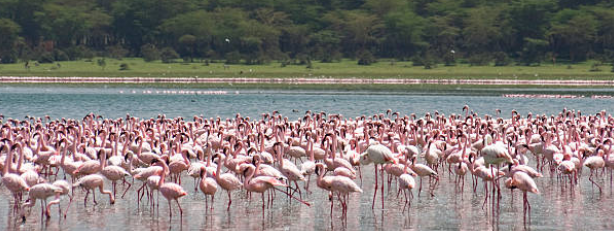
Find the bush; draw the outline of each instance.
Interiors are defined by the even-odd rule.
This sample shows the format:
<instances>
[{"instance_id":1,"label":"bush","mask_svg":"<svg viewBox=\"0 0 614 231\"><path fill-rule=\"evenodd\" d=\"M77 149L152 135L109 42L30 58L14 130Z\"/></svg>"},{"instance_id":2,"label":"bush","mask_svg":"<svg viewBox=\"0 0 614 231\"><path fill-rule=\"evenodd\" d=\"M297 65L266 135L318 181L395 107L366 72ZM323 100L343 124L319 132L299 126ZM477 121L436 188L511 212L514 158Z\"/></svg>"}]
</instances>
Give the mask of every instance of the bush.
<instances>
[{"instance_id":1,"label":"bush","mask_svg":"<svg viewBox=\"0 0 614 231\"><path fill-rule=\"evenodd\" d=\"M54 55L50 52L44 52L38 57L37 61L40 63L53 63L55 60Z\"/></svg>"},{"instance_id":2,"label":"bush","mask_svg":"<svg viewBox=\"0 0 614 231\"><path fill-rule=\"evenodd\" d=\"M374 55L370 52L366 50L358 54L358 65L370 65L376 62L377 62L377 60Z\"/></svg>"},{"instance_id":3,"label":"bush","mask_svg":"<svg viewBox=\"0 0 614 231\"><path fill-rule=\"evenodd\" d=\"M424 65L424 69L432 69L436 67L437 66L434 60L429 58L425 58L427 59L424 59L423 63Z\"/></svg>"},{"instance_id":4,"label":"bush","mask_svg":"<svg viewBox=\"0 0 614 231\"><path fill-rule=\"evenodd\" d=\"M422 66L424 65L424 61L422 57L418 56L413 56L411 59L412 65L415 66Z\"/></svg>"},{"instance_id":5,"label":"bush","mask_svg":"<svg viewBox=\"0 0 614 231\"><path fill-rule=\"evenodd\" d=\"M311 64L311 57L309 55L302 53L295 55L296 64L301 65L307 65Z\"/></svg>"},{"instance_id":6,"label":"bush","mask_svg":"<svg viewBox=\"0 0 614 231\"><path fill-rule=\"evenodd\" d=\"M468 59L469 64L472 66L483 66L488 65L488 64L490 61L490 57L486 54L472 54Z\"/></svg>"},{"instance_id":7,"label":"bush","mask_svg":"<svg viewBox=\"0 0 614 231\"><path fill-rule=\"evenodd\" d=\"M596 63L594 63L590 66L592 67L588 70L591 72L599 72L602 70L599 68L600 64Z\"/></svg>"},{"instance_id":8,"label":"bush","mask_svg":"<svg viewBox=\"0 0 614 231\"><path fill-rule=\"evenodd\" d=\"M89 59L93 58L95 55L93 51L88 48L84 46L73 46L66 49L65 50L66 55L68 55L69 59L70 60Z\"/></svg>"},{"instance_id":9,"label":"bush","mask_svg":"<svg viewBox=\"0 0 614 231\"><path fill-rule=\"evenodd\" d=\"M53 52L54 57L55 61L66 61L70 60L69 56L63 51L59 49L55 49Z\"/></svg>"},{"instance_id":10,"label":"bush","mask_svg":"<svg viewBox=\"0 0 614 231\"><path fill-rule=\"evenodd\" d=\"M126 70L130 70L129 65L126 63L121 63L120 66L119 70L122 71Z\"/></svg>"},{"instance_id":11,"label":"bush","mask_svg":"<svg viewBox=\"0 0 614 231\"><path fill-rule=\"evenodd\" d=\"M173 61L174 60L179 58L179 54L173 49L169 47L166 47L162 49L160 53L160 57L163 63L172 63Z\"/></svg>"},{"instance_id":12,"label":"bush","mask_svg":"<svg viewBox=\"0 0 614 231\"><path fill-rule=\"evenodd\" d=\"M451 53L445 53L442 58L443 58L444 64L446 66L454 66L456 65L456 61L455 54L450 52Z\"/></svg>"},{"instance_id":13,"label":"bush","mask_svg":"<svg viewBox=\"0 0 614 231\"><path fill-rule=\"evenodd\" d=\"M495 66L506 66L510 64L510 60L507 55L506 53L502 52L497 52L493 54L494 58Z\"/></svg>"},{"instance_id":14,"label":"bush","mask_svg":"<svg viewBox=\"0 0 614 231\"><path fill-rule=\"evenodd\" d=\"M333 50L329 52L325 52L322 56L320 60L323 63L328 63L337 62L341 60L343 56L340 52L336 50Z\"/></svg>"},{"instance_id":15,"label":"bush","mask_svg":"<svg viewBox=\"0 0 614 231\"><path fill-rule=\"evenodd\" d=\"M250 65L261 65L269 62L270 60L268 56L258 53L260 54L257 54L247 55L245 59L245 64Z\"/></svg>"},{"instance_id":16,"label":"bush","mask_svg":"<svg viewBox=\"0 0 614 231\"><path fill-rule=\"evenodd\" d=\"M109 57L114 58L120 60L126 56L126 55L130 52L119 45L114 45L116 46L111 46L106 48L107 53Z\"/></svg>"},{"instance_id":17,"label":"bush","mask_svg":"<svg viewBox=\"0 0 614 231\"><path fill-rule=\"evenodd\" d=\"M0 63L6 64L9 63L16 63L17 61L17 56L12 52L8 52L10 53L2 54L0 56Z\"/></svg>"},{"instance_id":18,"label":"bush","mask_svg":"<svg viewBox=\"0 0 614 231\"><path fill-rule=\"evenodd\" d=\"M240 62L241 58L241 54L237 51L233 51L228 53L225 55L226 62L224 63L229 64L238 64Z\"/></svg>"},{"instance_id":19,"label":"bush","mask_svg":"<svg viewBox=\"0 0 614 231\"><path fill-rule=\"evenodd\" d=\"M97 60L97 65L101 67L104 72L105 66L106 68L106 63L105 58L102 58Z\"/></svg>"},{"instance_id":20,"label":"bush","mask_svg":"<svg viewBox=\"0 0 614 231\"><path fill-rule=\"evenodd\" d=\"M141 49L141 54L145 62L149 62L157 60L159 60L161 55L159 50L157 49L155 45L151 44L146 44L142 46L141 45L140 51Z\"/></svg>"}]
</instances>

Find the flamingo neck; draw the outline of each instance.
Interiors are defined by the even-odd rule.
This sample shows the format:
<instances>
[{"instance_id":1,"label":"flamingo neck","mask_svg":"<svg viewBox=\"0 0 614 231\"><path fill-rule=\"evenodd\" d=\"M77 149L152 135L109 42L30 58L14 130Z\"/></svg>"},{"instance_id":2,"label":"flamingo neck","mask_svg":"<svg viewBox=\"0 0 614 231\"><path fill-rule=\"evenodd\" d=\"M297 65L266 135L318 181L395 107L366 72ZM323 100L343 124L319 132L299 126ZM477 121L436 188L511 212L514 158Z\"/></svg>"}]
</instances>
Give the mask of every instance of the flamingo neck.
<instances>
[{"instance_id":1,"label":"flamingo neck","mask_svg":"<svg viewBox=\"0 0 614 231\"><path fill-rule=\"evenodd\" d=\"M160 187L163 183L164 185L166 174L166 173L168 170L168 165L167 167L166 163L162 162L162 165L163 169L161 173L159 182L158 183L158 187Z\"/></svg>"},{"instance_id":2,"label":"flamingo neck","mask_svg":"<svg viewBox=\"0 0 614 231\"><path fill-rule=\"evenodd\" d=\"M310 161L314 162L315 160L313 146L313 140L311 139L309 139L309 149Z\"/></svg>"},{"instance_id":3,"label":"flamingo neck","mask_svg":"<svg viewBox=\"0 0 614 231\"><path fill-rule=\"evenodd\" d=\"M3 171L3 176L5 176L9 171L9 169L11 165L12 160L12 156L11 152L12 152L10 145L5 145L5 147L9 147L7 149L7 156L5 160L5 165Z\"/></svg>"}]
</instances>

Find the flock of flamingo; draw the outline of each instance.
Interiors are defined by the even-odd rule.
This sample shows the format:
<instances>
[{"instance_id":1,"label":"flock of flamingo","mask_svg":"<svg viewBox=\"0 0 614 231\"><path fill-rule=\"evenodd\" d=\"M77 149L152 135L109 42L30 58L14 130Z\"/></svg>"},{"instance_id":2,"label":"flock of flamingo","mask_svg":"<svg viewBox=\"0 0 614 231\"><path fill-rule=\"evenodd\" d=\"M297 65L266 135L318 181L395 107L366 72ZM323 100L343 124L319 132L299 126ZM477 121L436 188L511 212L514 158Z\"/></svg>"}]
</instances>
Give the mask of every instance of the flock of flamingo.
<instances>
[{"instance_id":1,"label":"flock of flamingo","mask_svg":"<svg viewBox=\"0 0 614 231\"><path fill-rule=\"evenodd\" d=\"M551 99L554 98L558 99L562 98L566 99L570 99L585 98L585 96L583 95L561 94L505 94L501 97L508 98L547 98ZM610 99L613 97L609 95L591 95L590 98L593 99Z\"/></svg>"},{"instance_id":2,"label":"flock of flamingo","mask_svg":"<svg viewBox=\"0 0 614 231\"><path fill-rule=\"evenodd\" d=\"M118 201L117 182L124 184L122 199L130 189L136 189L136 203L141 204L147 195L148 206L159 206L160 193L168 202L168 214L172 217L172 200L176 202L180 214L184 213L178 200L189 192L181 186L182 178L190 176L207 200L207 208L214 209L214 200L219 190L227 193L227 210L231 210L233 191L243 191L249 201L253 193L260 194L263 214L278 195L311 206L302 195L318 189L327 192L332 217L334 204L337 200L342 209L342 217L347 215L349 194L362 193L362 167L373 163L375 179L372 208L376 209L377 193L381 198L381 208L384 209L384 186L397 187L397 198L402 192L405 205L402 212L410 209L414 190L420 196L424 177L428 182L428 194L434 195L441 174L457 175L453 184L462 189L468 174L472 180L474 194L481 179L484 190L484 205L488 200L497 201L501 198L501 187L523 191L523 214L531 213L527 193L540 194L534 179L548 173L576 188L584 165L590 170L589 182L601 189L595 178L603 175L604 170L614 168L612 131L614 119L603 111L593 115L584 115L579 111L563 109L558 115L521 115L513 110L510 119L501 118L499 109L495 116L486 115L481 117L465 105L461 114L428 113L421 118L389 110L385 113L346 119L342 115L308 111L294 122L276 112L262 114L262 118L236 117L227 119L194 117L190 122L180 117L172 119L160 114L157 118L141 119L128 115L124 118L109 119L89 113L82 120L27 117L23 120L7 119L0 130L0 163L3 187L13 195L12 212L26 220L37 201L41 200L41 216L50 219L52 206L58 205L60 215L66 217L67 207L62 215L62 198L68 197L68 207L78 195L74 190L78 187L85 190L84 206L91 194L95 205L97 191L108 196L110 205ZM120 199L121 204L135 201ZM317 188L313 189L312 176Z\"/></svg>"}]
</instances>

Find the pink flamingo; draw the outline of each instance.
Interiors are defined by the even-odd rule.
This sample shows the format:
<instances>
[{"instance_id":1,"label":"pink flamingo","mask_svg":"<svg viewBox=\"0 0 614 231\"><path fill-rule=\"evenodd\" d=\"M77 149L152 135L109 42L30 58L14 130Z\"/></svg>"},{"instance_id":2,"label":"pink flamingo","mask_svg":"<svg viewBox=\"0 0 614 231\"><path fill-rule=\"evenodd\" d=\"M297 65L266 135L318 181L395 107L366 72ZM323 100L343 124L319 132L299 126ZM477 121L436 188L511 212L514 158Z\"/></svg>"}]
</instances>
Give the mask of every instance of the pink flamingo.
<instances>
[{"instance_id":1,"label":"pink flamingo","mask_svg":"<svg viewBox=\"0 0 614 231\"><path fill-rule=\"evenodd\" d=\"M88 196L90 192L90 190L92 191L93 199L94 204L97 204L95 197L95 189L98 188L101 193L104 194L108 194L110 199L110 204L114 204L115 203L115 199L112 192L104 190L104 177L101 175L96 174L92 174L83 177L79 179L76 183L73 184L73 188L76 187L80 186L86 189L86 193L84 201L84 205L86 205Z\"/></svg>"},{"instance_id":2,"label":"pink flamingo","mask_svg":"<svg viewBox=\"0 0 614 231\"><path fill-rule=\"evenodd\" d=\"M243 185L241 181L234 175L230 173L227 173L221 174L221 168L223 164L222 162L221 164L218 157L217 166L217 168L215 176L216 181L219 186L227 192L229 200L227 207L227 210L230 210L230 206L232 202L231 195L232 191L240 189ZM228 160L229 155L224 158L226 162L227 158Z\"/></svg>"},{"instance_id":3,"label":"pink flamingo","mask_svg":"<svg viewBox=\"0 0 614 231\"><path fill-rule=\"evenodd\" d=\"M92 160L84 162L78 169L73 172L73 174L77 175L78 174L85 175L94 174L100 172L105 166L107 154L104 148L101 148L98 152L99 160Z\"/></svg>"},{"instance_id":4,"label":"pink flamingo","mask_svg":"<svg viewBox=\"0 0 614 231\"><path fill-rule=\"evenodd\" d=\"M273 189L279 191L300 202L310 207L309 203L299 199L286 192L275 187L277 186L288 187L286 184L279 180L274 177L268 176L260 176L254 177L260 166L260 160L258 157L254 159L254 163L255 161L257 166L249 165L245 172L248 175L245 179L243 185L247 191L252 192L261 193L262 202L263 216L264 216L265 205L264 200L264 192L269 189Z\"/></svg>"},{"instance_id":5,"label":"pink flamingo","mask_svg":"<svg viewBox=\"0 0 614 231\"><path fill-rule=\"evenodd\" d=\"M62 188L56 186L48 183L43 183L32 186L29 191L29 198L23 206L27 206L32 207L35 205L37 200L41 200L41 218L44 214L49 220L50 216L49 208L52 204L47 205L46 200L50 197L55 195L57 199L62 192L63 192ZM23 219L25 220L25 215L23 215ZM59 203L59 198L58 201Z\"/></svg>"},{"instance_id":6,"label":"pink flamingo","mask_svg":"<svg viewBox=\"0 0 614 231\"><path fill-rule=\"evenodd\" d=\"M378 182L377 171L378 173L378 165L382 165L388 163L392 163L396 164L398 162L394 158L392 151L387 147L383 145L376 142L368 147L365 152L361 154L361 163L366 164L371 163L371 162L375 164L375 187L372 206L372 209L374 209L375 201L377 192ZM382 172L381 180L382 180L381 192L382 208L383 210L384 206L384 177Z\"/></svg>"},{"instance_id":7,"label":"pink flamingo","mask_svg":"<svg viewBox=\"0 0 614 231\"><path fill-rule=\"evenodd\" d=\"M513 173L510 184L514 187L515 187L523 191L523 213L525 216L529 213L531 208L530 204L528 200L527 192L529 192L540 195L540 193L535 183L531 177L527 174L523 172L518 171Z\"/></svg>"},{"instance_id":8,"label":"pink flamingo","mask_svg":"<svg viewBox=\"0 0 614 231\"><path fill-rule=\"evenodd\" d=\"M166 172L168 172L168 166L163 162L156 159L152 161L155 166L161 166L165 170L161 172L161 178L158 183L159 191L167 200L169 205L169 216L172 217L172 213L171 200L175 200L180 210L180 214L182 217L183 211L178 201L178 199L182 197L187 195L187 193L180 185L173 183L167 182L165 183Z\"/></svg>"},{"instance_id":9,"label":"pink flamingo","mask_svg":"<svg viewBox=\"0 0 614 231\"><path fill-rule=\"evenodd\" d=\"M202 166L200 172L200 177L201 179L198 186L203 194L205 194L205 198L208 205L208 203L207 196L211 196L211 202L212 200L211 209L213 209L215 194L217 191L217 185L218 185L215 179L207 176L206 166ZM216 175L214 171L213 176L214 178Z\"/></svg>"},{"instance_id":10,"label":"pink flamingo","mask_svg":"<svg viewBox=\"0 0 614 231\"><path fill-rule=\"evenodd\" d=\"M407 205L411 206L410 199L414 198L413 197L412 189L415 188L415 181L412 175L417 175L414 173L409 173L409 169L407 165L407 163L405 163L404 169L404 173L399 176L399 190L402 190L405 197L405 203L403 211L404 212ZM408 201L408 193L410 197Z\"/></svg>"},{"instance_id":11,"label":"pink flamingo","mask_svg":"<svg viewBox=\"0 0 614 231\"><path fill-rule=\"evenodd\" d=\"M337 192L341 203L344 217L347 217L347 208L348 210L347 202L349 194L355 192L362 193L363 191L353 180L347 177L343 176L336 176L332 178L331 185L332 192Z\"/></svg>"},{"instance_id":12,"label":"pink flamingo","mask_svg":"<svg viewBox=\"0 0 614 231\"><path fill-rule=\"evenodd\" d=\"M10 191L13 196L15 200L14 208L18 210L21 196L21 193L30 189L26 181L19 175L13 173L9 173L9 169L11 166L13 153L11 151L11 141L7 139L4 140L5 145L0 148L1 153L2 149L7 149L7 156L5 160L5 164L3 170L2 180L2 184Z\"/></svg>"}]
</instances>

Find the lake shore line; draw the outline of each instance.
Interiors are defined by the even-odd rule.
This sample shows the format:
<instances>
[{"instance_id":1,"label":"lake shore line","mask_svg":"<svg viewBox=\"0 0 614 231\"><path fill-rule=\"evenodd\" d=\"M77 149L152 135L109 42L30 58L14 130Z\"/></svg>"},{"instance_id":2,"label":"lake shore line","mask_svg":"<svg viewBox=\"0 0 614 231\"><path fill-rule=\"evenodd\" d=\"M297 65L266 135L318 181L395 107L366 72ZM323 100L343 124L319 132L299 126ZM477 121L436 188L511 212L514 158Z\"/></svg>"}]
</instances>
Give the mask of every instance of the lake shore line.
<instances>
[{"instance_id":1,"label":"lake shore line","mask_svg":"<svg viewBox=\"0 0 614 231\"><path fill-rule=\"evenodd\" d=\"M30 84L45 83L87 84L153 84L158 83L162 84L166 83L177 84L276 84L299 85L369 85L373 84L384 85L492 85L521 86L601 86L614 86L614 80L555 80L551 79L545 80L523 80L501 79L422 79L400 78L296 78L292 77L286 78L255 78L237 77L233 78L227 77L121 77L32 77L0 76L0 83L26 83Z\"/></svg>"}]
</instances>

